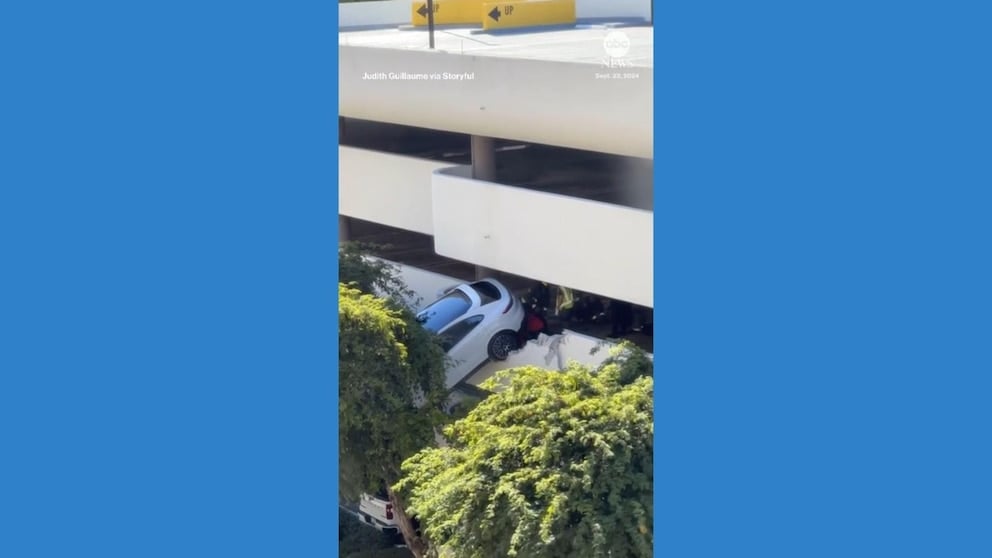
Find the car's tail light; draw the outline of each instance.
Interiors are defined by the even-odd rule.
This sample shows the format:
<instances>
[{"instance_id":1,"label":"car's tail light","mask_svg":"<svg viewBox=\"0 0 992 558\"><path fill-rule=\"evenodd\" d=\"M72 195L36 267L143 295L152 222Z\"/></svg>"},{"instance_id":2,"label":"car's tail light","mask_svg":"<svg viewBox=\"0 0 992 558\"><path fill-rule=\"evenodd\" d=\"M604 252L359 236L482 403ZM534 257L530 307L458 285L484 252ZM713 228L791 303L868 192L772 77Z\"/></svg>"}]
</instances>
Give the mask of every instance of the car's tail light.
<instances>
[{"instance_id":1,"label":"car's tail light","mask_svg":"<svg viewBox=\"0 0 992 558\"><path fill-rule=\"evenodd\" d=\"M393 506L391 503L387 504L386 505L386 519L388 520L392 520L394 516L393 515Z\"/></svg>"},{"instance_id":2,"label":"car's tail light","mask_svg":"<svg viewBox=\"0 0 992 558\"><path fill-rule=\"evenodd\" d=\"M514 303L514 300L512 296L509 298L509 302L508 304L502 313L503 314L505 314L510 311Z\"/></svg>"}]
</instances>

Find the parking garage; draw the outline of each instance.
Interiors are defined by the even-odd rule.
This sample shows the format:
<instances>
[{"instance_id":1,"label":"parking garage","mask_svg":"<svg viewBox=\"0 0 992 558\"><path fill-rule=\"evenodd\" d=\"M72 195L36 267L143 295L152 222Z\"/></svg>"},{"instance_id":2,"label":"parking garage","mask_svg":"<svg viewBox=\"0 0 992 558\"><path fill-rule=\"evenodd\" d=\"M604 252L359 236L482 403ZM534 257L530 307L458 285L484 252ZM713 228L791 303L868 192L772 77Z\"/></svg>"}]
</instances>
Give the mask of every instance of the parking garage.
<instances>
[{"instance_id":1,"label":"parking garage","mask_svg":"<svg viewBox=\"0 0 992 558\"><path fill-rule=\"evenodd\" d=\"M501 184L650 211L653 207L653 160L495 138L492 147L494 152L493 181ZM340 118L339 123L340 145L408 156L455 165L472 165L471 135L349 118Z\"/></svg>"}]
</instances>

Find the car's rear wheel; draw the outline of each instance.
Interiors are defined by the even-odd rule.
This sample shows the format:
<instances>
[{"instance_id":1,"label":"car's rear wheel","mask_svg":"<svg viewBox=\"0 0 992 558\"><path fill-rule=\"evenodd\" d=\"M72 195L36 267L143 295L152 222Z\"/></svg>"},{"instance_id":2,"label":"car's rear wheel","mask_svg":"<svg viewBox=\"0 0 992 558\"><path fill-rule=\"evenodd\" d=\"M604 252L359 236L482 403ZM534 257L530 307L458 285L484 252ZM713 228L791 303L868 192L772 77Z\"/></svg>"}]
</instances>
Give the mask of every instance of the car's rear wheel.
<instances>
[{"instance_id":1,"label":"car's rear wheel","mask_svg":"<svg viewBox=\"0 0 992 558\"><path fill-rule=\"evenodd\" d=\"M516 333L508 331L502 331L492 337L488 345L488 352L491 359L498 361L503 361L507 359L510 353L518 348L518 339Z\"/></svg>"}]
</instances>

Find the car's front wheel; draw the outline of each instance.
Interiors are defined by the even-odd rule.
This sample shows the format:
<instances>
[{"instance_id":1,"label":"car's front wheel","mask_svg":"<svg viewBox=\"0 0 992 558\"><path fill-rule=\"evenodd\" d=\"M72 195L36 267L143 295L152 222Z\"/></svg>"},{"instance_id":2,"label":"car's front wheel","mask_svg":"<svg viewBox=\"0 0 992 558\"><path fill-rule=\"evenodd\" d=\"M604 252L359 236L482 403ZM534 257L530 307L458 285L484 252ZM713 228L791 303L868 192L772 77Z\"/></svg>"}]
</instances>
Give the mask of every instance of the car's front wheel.
<instances>
[{"instance_id":1,"label":"car's front wheel","mask_svg":"<svg viewBox=\"0 0 992 558\"><path fill-rule=\"evenodd\" d=\"M488 345L488 352L491 359L498 361L503 361L507 359L510 353L518 348L518 339L516 333L507 331L502 331L493 336Z\"/></svg>"}]
</instances>

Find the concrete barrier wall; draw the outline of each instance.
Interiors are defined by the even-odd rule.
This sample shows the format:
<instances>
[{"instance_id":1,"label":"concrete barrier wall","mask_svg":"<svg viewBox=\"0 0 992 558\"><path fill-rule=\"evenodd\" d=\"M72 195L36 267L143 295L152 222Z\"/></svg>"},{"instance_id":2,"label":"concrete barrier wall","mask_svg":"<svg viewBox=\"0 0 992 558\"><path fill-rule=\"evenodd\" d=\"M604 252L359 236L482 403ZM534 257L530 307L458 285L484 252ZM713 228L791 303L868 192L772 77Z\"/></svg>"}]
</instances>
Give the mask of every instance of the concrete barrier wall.
<instances>
[{"instance_id":1,"label":"concrete barrier wall","mask_svg":"<svg viewBox=\"0 0 992 558\"><path fill-rule=\"evenodd\" d=\"M409 24L411 17L410 0L378 0L374 1L343 3L339 4L339 28L387 25L396 25Z\"/></svg>"},{"instance_id":2,"label":"concrete barrier wall","mask_svg":"<svg viewBox=\"0 0 992 558\"><path fill-rule=\"evenodd\" d=\"M653 308L653 212L473 179L468 167L358 148L339 147L339 214L433 236L435 252L443 256ZM555 223L538 235L519 223ZM411 287L423 280L414 271ZM433 298L435 288L424 297ZM432 277L425 284L435 284Z\"/></svg>"},{"instance_id":3,"label":"concrete barrier wall","mask_svg":"<svg viewBox=\"0 0 992 558\"><path fill-rule=\"evenodd\" d=\"M472 56L451 52L340 45L339 86L339 114L348 117L498 138L504 138L649 159L653 159L653 67L636 67L639 79L594 79L601 68L595 64L489 56ZM475 76L465 80L392 80L366 79L367 72L400 71L412 74L458 74ZM413 110L412 107L433 107L428 110Z\"/></svg>"},{"instance_id":4,"label":"concrete barrier wall","mask_svg":"<svg viewBox=\"0 0 992 558\"><path fill-rule=\"evenodd\" d=\"M351 147L339 146L339 214L402 229L429 235L433 234L431 195L432 174L439 169L453 166L448 163Z\"/></svg>"},{"instance_id":5,"label":"concrete barrier wall","mask_svg":"<svg viewBox=\"0 0 992 558\"><path fill-rule=\"evenodd\" d=\"M450 287L463 283L463 281L459 279L425 270L378 258L370 258L393 265L397 270L399 277L414 294L405 301L412 310L419 310L440 297L441 292Z\"/></svg>"},{"instance_id":6,"label":"concrete barrier wall","mask_svg":"<svg viewBox=\"0 0 992 558\"><path fill-rule=\"evenodd\" d=\"M433 206L435 251L440 255L502 271L653 308L653 212L466 178L462 169L442 169L434 174L432 200ZM522 223L550 223L538 232Z\"/></svg>"},{"instance_id":7,"label":"concrete barrier wall","mask_svg":"<svg viewBox=\"0 0 992 558\"><path fill-rule=\"evenodd\" d=\"M467 384L477 387L500 371L527 366L534 366L550 370L564 370L570 363L574 362L594 368L602 364L609 356L610 349L615 345L599 339L571 331L565 330L562 334L528 342L520 351L512 354L505 362L488 362L466 380Z\"/></svg>"},{"instance_id":8,"label":"concrete barrier wall","mask_svg":"<svg viewBox=\"0 0 992 558\"><path fill-rule=\"evenodd\" d=\"M576 14L579 19L594 18L640 18L646 20L651 20L651 0L575 0L576 6Z\"/></svg>"}]
</instances>

